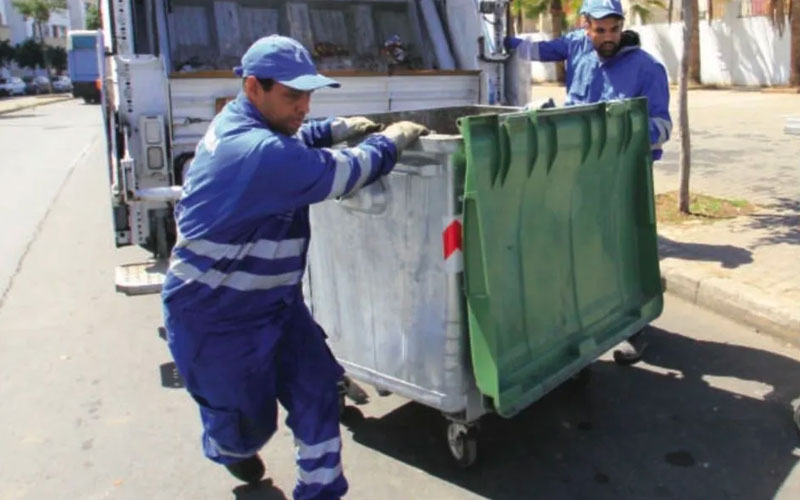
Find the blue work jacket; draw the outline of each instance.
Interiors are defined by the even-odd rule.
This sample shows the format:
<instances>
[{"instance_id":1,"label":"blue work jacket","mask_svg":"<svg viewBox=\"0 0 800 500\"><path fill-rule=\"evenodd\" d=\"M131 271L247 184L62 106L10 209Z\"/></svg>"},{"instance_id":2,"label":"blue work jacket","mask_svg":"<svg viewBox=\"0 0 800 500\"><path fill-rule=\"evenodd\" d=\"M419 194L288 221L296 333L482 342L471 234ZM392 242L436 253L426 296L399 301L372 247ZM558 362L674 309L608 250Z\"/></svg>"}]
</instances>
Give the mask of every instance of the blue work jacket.
<instances>
[{"instance_id":1,"label":"blue work jacket","mask_svg":"<svg viewBox=\"0 0 800 500\"><path fill-rule=\"evenodd\" d=\"M542 61L566 61L566 77L567 95L565 106L645 96L648 100L650 142L654 161L662 157L662 145L671 137L672 123L669 112L669 91L667 75L663 65L638 46L623 46L615 55L608 59L600 57L584 30L577 30L555 40L535 42L524 40L517 48L518 53L527 59Z\"/></svg>"},{"instance_id":2,"label":"blue work jacket","mask_svg":"<svg viewBox=\"0 0 800 500\"><path fill-rule=\"evenodd\" d=\"M372 182L392 169L397 159L397 150L393 142L385 136L374 134L354 148L331 149L331 120L308 122L292 137L271 129L260 113L241 92L213 121L197 147L195 156L185 175L182 198L177 204L175 212L179 233L161 295L167 308L216 319L221 317L258 318L300 298L300 285L305 266L310 235L309 204L346 195Z\"/></svg>"}]
</instances>

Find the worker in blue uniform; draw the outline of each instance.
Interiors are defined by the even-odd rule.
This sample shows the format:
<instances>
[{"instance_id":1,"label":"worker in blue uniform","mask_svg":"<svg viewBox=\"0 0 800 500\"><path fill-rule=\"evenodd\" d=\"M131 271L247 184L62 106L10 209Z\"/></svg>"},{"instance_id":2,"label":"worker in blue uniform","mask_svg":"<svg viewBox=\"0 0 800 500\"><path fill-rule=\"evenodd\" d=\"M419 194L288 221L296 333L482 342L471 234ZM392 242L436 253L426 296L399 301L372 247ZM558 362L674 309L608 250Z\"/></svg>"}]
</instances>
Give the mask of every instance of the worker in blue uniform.
<instances>
[{"instance_id":1,"label":"worker in blue uniform","mask_svg":"<svg viewBox=\"0 0 800 500\"><path fill-rule=\"evenodd\" d=\"M565 105L575 105L645 96L648 100L649 122L649 135L653 161L661 158L663 144L671 137L672 123L669 112L669 92L667 74L662 64L639 47L638 35L632 31L623 31L624 16L620 0L585 0L581 10L585 20L585 29L573 31L559 38L548 41L533 42L522 38L508 37L504 40L506 48L515 51L524 58L537 61L566 61L566 80L567 94ZM628 364L638 361L647 344L645 339L638 333L618 346L613 353L618 362Z\"/></svg>"},{"instance_id":2,"label":"worker in blue uniform","mask_svg":"<svg viewBox=\"0 0 800 500\"><path fill-rule=\"evenodd\" d=\"M324 332L313 319L302 298L301 283L310 236L309 204L349 195L391 171L401 150L427 130L413 122L397 122L350 148L330 149L332 144L377 131L380 126L363 117L304 122L313 90L340 84L318 73L306 49L292 38L274 35L257 40L245 53L235 73L243 78L242 92L215 117L197 147L195 157L187 171L175 212L179 236L173 251L162 294L169 347L188 390L199 406L203 430L202 443L206 457L223 465L237 478L250 484L260 481L266 470L257 453L277 429L277 401L288 411L287 423L295 437L298 476L294 499L338 499L348 490L341 466L337 383L344 373L326 345Z\"/></svg>"}]
</instances>

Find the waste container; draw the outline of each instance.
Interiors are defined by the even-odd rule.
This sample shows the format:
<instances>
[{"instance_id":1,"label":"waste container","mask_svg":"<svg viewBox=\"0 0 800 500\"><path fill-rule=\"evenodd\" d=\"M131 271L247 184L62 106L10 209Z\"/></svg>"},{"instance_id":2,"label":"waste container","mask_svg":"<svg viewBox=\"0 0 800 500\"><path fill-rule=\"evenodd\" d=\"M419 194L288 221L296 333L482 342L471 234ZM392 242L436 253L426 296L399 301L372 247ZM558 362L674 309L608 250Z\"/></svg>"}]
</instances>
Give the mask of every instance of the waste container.
<instances>
[{"instance_id":1,"label":"waste container","mask_svg":"<svg viewBox=\"0 0 800 500\"><path fill-rule=\"evenodd\" d=\"M315 205L311 209L312 238L310 247L307 298L317 321L325 328L331 349L350 377L440 410L450 421L446 435L452 455L460 465L471 465L477 456L476 421L488 411L511 417L587 366L612 346L634 334L662 312L662 294L658 261L646 100L637 99L613 103L525 112L518 108L462 107L371 115L382 124L406 119L426 124L433 132L402 153L394 172L348 199Z\"/></svg>"}]
</instances>

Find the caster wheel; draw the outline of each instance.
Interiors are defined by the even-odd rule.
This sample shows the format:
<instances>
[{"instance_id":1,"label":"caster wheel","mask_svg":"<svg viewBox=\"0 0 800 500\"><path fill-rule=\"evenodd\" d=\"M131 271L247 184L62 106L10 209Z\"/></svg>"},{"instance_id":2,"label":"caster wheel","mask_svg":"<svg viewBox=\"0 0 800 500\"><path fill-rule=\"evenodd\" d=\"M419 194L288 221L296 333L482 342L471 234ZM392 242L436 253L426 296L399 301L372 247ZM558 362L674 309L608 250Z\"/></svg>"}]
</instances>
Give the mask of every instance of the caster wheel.
<instances>
[{"instance_id":1,"label":"caster wheel","mask_svg":"<svg viewBox=\"0 0 800 500\"><path fill-rule=\"evenodd\" d=\"M477 429L473 426L468 426L460 423L450 422L447 427L447 438L449 451L458 466L465 468L469 467L474 464L477 458Z\"/></svg>"},{"instance_id":2,"label":"caster wheel","mask_svg":"<svg viewBox=\"0 0 800 500\"><path fill-rule=\"evenodd\" d=\"M345 397L343 394L339 394L338 399L338 405L339 419L342 420L345 414L346 409L347 407L345 399Z\"/></svg>"},{"instance_id":3,"label":"caster wheel","mask_svg":"<svg viewBox=\"0 0 800 500\"><path fill-rule=\"evenodd\" d=\"M800 403L798 403L794 410L793 415L793 420L799 434L800 432Z\"/></svg>"},{"instance_id":4,"label":"caster wheel","mask_svg":"<svg viewBox=\"0 0 800 500\"><path fill-rule=\"evenodd\" d=\"M589 366L587 366L571 377L570 381L573 385L578 386L587 386L591 382L592 374L591 370Z\"/></svg>"}]
</instances>

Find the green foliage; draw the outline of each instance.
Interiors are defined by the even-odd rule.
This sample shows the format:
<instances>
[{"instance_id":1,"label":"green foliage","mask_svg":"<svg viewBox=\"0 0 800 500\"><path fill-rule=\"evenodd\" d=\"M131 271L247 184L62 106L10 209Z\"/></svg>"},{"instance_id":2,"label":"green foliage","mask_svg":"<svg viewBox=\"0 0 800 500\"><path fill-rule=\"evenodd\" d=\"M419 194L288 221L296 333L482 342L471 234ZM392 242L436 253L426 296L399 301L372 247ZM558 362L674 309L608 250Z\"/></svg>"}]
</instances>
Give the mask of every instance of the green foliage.
<instances>
[{"instance_id":1,"label":"green foliage","mask_svg":"<svg viewBox=\"0 0 800 500\"><path fill-rule=\"evenodd\" d=\"M86 21L86 30L95 30L101 28L101 19L100 19L98 7L92 4L87 4Z\"/></svg>"},{"instance_id":2,"label":"green foliage","mask_svg":"<svg viewBox=\"0 0 800 500\"><path fill-rule=\"evenodd\" d=\"M0 43L0 67L4 66L11 62L15 60L16 52L15 48L11 45L10 41L6 40L2 40Z\"/></svg>"},{"instance_id":3,"label":"green foliage","mask_svg":"<svg viewBox=\"0 0 800 500\"><path fill-rule=\"evenodd\" d=\"M630 11L627 17L632 18L638 16L643 24L647 24L647 23L655 11L660 10L666 10L667 6L662 0L637 0L630 3Z\"/></svg>"},{"instance_id":4,"label":"green foliage","mask_svg":"<svg viewBox=\"0 0 800 500\"><path fill-rule=\"evenodd\" d=\"M16 62L22 67L34 69L38 67L44 67L44 61L42 48L42 44L31 38L16 46Z\"/></svg>"},{"instance_id":5,"label":"green foliage","mask_svg":"<svg viewBox=\"0 0 800 500\"><path fill-rule=\"evenodd\" d=\"M66 0L12 0L13 5L24 18L33 20L38 23L46 23L50 18L52 12L59 9L66 9Z\"/></svg>"},{"instance_id":6,"label":"green foliage","mask_svg":"<svg viewBox=\"0 0 800 500\"><path fill-rule=\"evenodd\" d=\"M512 13L517 16L521 11L525 18L534 19L543 14L557 10L563 10L562 27L576 26L581 15L580 10L584 0L515 0L512 4ZM645 24L656 10L666 10L666 4L661 0L631 0L627 17L629 21L638 15Z\"/></svg>"},{"instance_id":7,"label":"green foliage","mask_svg":"<svg viewBox=\"0 0 800 500\"><path fill-rule=\"evenodd\" d=\"M67 69L67 53L65 49L61 47L46 46L47 55L49 61L53 68L55 68L57 72L61 73Z\"/></svg>"}]
</instances>

